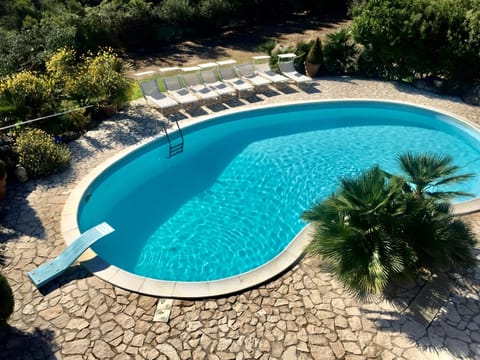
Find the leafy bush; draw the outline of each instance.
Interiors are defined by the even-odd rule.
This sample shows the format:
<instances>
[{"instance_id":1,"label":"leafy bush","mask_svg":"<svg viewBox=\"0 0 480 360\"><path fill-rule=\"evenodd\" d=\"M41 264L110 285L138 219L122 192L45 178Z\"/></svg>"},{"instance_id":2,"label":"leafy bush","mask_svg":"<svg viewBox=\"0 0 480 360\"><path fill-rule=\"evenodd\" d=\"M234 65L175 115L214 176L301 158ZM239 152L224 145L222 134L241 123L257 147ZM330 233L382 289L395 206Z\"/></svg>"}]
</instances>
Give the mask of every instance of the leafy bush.
<instances>
[{"instance_id":1,"label":"leafy bush","mask_svg":"<svg viewBox=\"0 0 480 360\"><path fill-rule=\"evenodd\" d=\"M102 1L96 6L86 7L81 29L82 43L86 49L96 49L101 46L112 46L118 48L136 49L142 46L147 46L152 40L152 36L154 25L158 17L151 3L144 0L131 0L127 1Z\"/></svg>"},{"instance_id":2,"label":"leafy bush","mask_svg":"<svg viewBox=\"0 0 480 360\"><path fill-rule=\"evenodd\" d=\"M7 77L0 82L0 103L9 114L20 120L25 120L49 113L55 109L52 85L46 77L32 73L33 72L25 71Z\"/></svg>"},{"instance_id":3,"label":"leafy bush","mask_svg":"<svg viewBox=\"0 0 480 360\"><path fill-rule=\"evenodd\" d=\"M274 39L270 39L265 42L259 45L258 47L258 51L264 52L268 54L269 55L271 55L277 44L276 40Z\"/></svg>"},{"instance_id":4,"label":"leafy bush","mask_svg":"<svg viewBox=\"0 0 480 360\"><path fill-rule=\"evenodd\" d=\"M16 141L16 153L18 154L19 162L27 171L30 175L34 177L56 173L64 168L68 165L71 155L67 147L63 144L56 144L51 136L43 130L37 129L28 129L18 134Z\"/></svg>"},{"instance_id":5,"label":"leafy bush","mask_svg":"<svg viewBox=\"0 0 480 360\"><path fill-rule=\"evenodd\" d=\"M229 24L231 16L235 8L231 1L225 0L202 0L199 4L199 13L202 19L207 25L216 28Z\"/></svg>"},{"instance_id":6,"label":"leafy bush","mask_svg":"<svg viewBox=\"0 0 480 360\"><path fill-rule=\"evenodd\" d=\"M47 71L52 80L61 91L66 98L74 100L81 106L103 102L119 106L126 104L130 98L130 94L133 89L133 81L125 76L127 69L126 65L111 49L101 50L95 55L89 54L81 58L81 62L78 61L75 50L63 48L58 50L50 59L46 64Z\"/></svg>"},{"instance_id":7,"label":"leafy bush","mask_svg":"<svg viewBox=\"0 0 480 360\"><path fill-rule=\"evenodd\" d=\"M163 0L159 9L161 18L166 21L178 25L187 25L195 20L197 13L197 9L195 5L190 2L190 0Z\"/></svg>"},{"instance_id":8,"label":"leafy bush","mask_svg":"<svg viewBox=\"0 0 480 360\"><path fill-rule=\"evenodd\" d=\"M77 137L81 134L82 130L86 129L92 121L91 114L86 112L85 110L78 110L63 115L50 120L39 125L39 128L45 131L50 134L54 135L56 139L72 139Z\"/></svg>"},{"instance_id":9,"label":"leafy bush","mask_svg":"<svg viewBox=\"0 0 480 360\"><path fill-rule=\"evenodd\" d=\"M342 29L334 33L328 34L326 42L323 48L325 67L328 72L338 74L343 74L352 72L355 68L357 52L356 46L349 30L347 29Z\"/></svg>"},{"instance_id":10,"label":"leafy bush","mask_svg":"<svg viewBox=\"0 0 480 360\"><path fill-rule=\"evenodd\" d=\"M0 327L5 326L8 319L13 312L14 308L14 300L13 293L9 284L5 276L0 273Z\"/></svg>"},{"instance_id":11,"label":"leafy bush","mask_svg":"<svg viewBox=\"0 0 480 360\"><path fill-rule=\"evenodd\" d=\"M321 256L331 264L335 273L350 289L361 294L368 293L379 293L395 278L413 278L423 271L435 272L447 266L473 267L476 263L472 250L475 243L472 233L466 225L451 214L449 203L445 200L462 192L434 191L438 186L462 181L471 178L471 174L455 174L459 168L451 164L451 158L427 154L418 155L406 154L399 158L400 166L405 174L400 176L388 174L377 166L361 174L358 178L342 179L339 190L322 202L303 213L302 218L315 224L314 238L308 248L310 252Z\"/></svg>"},{"instance_id":12,"label":"leafy bush","mask_svg":"<svg viewBox=\"0 0 480 360\"><path fill-rule=\"evenodd\" d=\"M84 58L84 65L80 67L80 84L85 84L91 92L90 96L95 96L97 101L103 101L113 105L122 106L126 104L130 98L130 94L133 88L133 81L125 76L127 69L126 63L119 58L111 49L99 51L95 56L88 56Z\"/></svg>"},{"instance_id":13,"label":"leafy bush","mask_svg":"<svg viewBox=\"0 0 480 360\"><path fill-rule=\"evenodd\" d=\"M294 65L296 70L303 74L305 74L305 68L304 64L306 60L306 57L309 51L313 44L313 40L308 43L303 42L301 41L297 42L296 47L295 53L297 57L294 61Z\"/></svg>"},{"instance_id":14,"label":"leafy bush","mask_svg":"<svg viewBox=\"0 0 480 360\"><path fill-rule=\"evenodd\" d=\"M388 79L412 81L416 78L437 77L446 80L452 89L470 86L480 81L480 43L479 39L480 7L480 0L465 1L449 0L375 0L360 3L353 9L354 19L352 27L355 40L365 48L360 69L365 68L371 72L375 72Z\"/></svg>"}]
</instances>

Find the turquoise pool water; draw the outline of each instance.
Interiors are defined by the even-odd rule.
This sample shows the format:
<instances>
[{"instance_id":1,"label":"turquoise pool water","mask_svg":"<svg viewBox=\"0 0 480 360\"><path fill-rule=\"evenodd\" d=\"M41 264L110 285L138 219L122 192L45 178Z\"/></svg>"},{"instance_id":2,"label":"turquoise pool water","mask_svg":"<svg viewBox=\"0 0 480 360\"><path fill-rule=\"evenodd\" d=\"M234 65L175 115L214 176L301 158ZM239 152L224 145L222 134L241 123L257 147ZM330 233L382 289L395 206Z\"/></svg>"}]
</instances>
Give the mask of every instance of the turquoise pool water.
<instances>
[{"instance_id":1,"label":"turquoise pool water","mask_svg":"<svg viewBox=\"0 0 480 360\"><path fill-rule=\"evenodd\" d=\"M80 230L84 231L102 221L108 221L117 231L93 245L93 250L106 261L132 273L161 280L202 281L221 279L249 271L269 261L281 252L305 224L300 219L301 212L335 191L340 177L353 176L377 163L389 171L396 171L396 157L405 151L447 153L467 172L480 173L480 144L476 133L448 116L415 107L383 102L335 101L276 107L224 116L185 129L185 152L168 160L168 148L163 139L149 143L112 166L93 182L84 196L78 216ZM478 178L462 185L462 190L480 195Z\"/></svg>"}]
</instances>

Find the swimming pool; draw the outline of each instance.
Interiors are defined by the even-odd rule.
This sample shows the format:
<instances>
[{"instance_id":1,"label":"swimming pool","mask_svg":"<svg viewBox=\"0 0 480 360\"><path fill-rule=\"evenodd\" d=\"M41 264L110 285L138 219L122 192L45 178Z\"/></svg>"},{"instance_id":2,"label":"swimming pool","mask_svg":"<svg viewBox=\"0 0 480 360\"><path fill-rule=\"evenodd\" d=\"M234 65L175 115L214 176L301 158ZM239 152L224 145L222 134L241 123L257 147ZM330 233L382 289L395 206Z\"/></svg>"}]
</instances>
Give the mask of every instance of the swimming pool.
<instances>
[{"instance_id":1,"label":"swimming pool","mask_svg":"<svg viewBox=\"0 0 480 360\"><path fill-rule=\"evenodd\" d=\"M168 148L165 139L161 138L135 150L105 170L89 184L79 200L77 221L81 232L105 220L116 229L115 233L101 240L92 247L102 260L139 277L175 282L212 282L249 273L274 259L288 248L292 240L305 224L300 219L301 212L336 189L339 177L354 176L374 164L379 164L388 171L395 171L397 155L407 151L448 153L468 172L480 172L479 139L473 129L446 115L408 105L375 101L332 101L273 107L217 117L185 129L185 152L168 160ZM477 181L472 180L461 188L478 195L480 191Z\"/></svg>"}]
</instances>

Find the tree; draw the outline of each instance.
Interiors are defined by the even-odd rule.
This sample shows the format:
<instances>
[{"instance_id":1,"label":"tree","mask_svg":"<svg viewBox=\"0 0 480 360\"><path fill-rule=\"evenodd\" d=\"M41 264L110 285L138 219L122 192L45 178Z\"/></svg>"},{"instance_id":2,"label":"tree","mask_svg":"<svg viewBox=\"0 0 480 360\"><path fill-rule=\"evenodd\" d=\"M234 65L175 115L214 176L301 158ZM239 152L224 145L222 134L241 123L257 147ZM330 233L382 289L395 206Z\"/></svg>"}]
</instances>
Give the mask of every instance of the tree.
<instances>
[{"instance_id":1,"label":"tree","mask_svg":"<svg viewBox=\"0 0 480 360\"><path fill-rule=\"evenodd\" d=\"M405 175L408 189L409 192L413 192L416 196L421 198L430 197L437 199L442 199L446 200L459 196L471 196L471 194L460 191L456 191L438 190L443 186L462 182L471 179L474 175L473 173L463 174L456 174L461 169L457 166L452 164L453 160L451 156L446 155L426 154L420 154L416 155L412 153L407 153L399 156L398 160L401 168Z\"/></svg>"},{"instance_id":2,"label":"tree","mask_svg":"<svg viewBox=\"0 0 480 360\"><path fill-rule=\"evenodd\" d=\"M50 59L46 64L47 71L50 77L57 87L66 98L76 101L81 106L96 104L101 102L121 106L128 102L129 96L132 89L132 80L126 77L127 66L111 49L101 50L96 55L90 54L83 57L79 60L75 51L71 49L64 48L58 50Z\"/></svg>"},{"instance_id":3,"label":"tree","mask_svg":"<svg viewBox=\"0 0 480 360\"><path fill-rule=\"evenodd\" d=\"M48 79L44 76L35 74L29 71L25 71L7 77L0 82L0 103L3 107L3 111L19 120L25 120L51 113L55 108L55 104L52 85Z\"/></svg>"},{"instance_id":4,"label":"tree","mask_svg":"<svg viewBox=\"0 0 480 360\"><path fill-rule=\"evenodd\" d=\"M302 219L314 222L315 232L312 241L307 250L322 257L332 265L334 272L350 289L361 294L368 293L380 293L394 278L414 277L423 271L435 272L446 266L459 266L472 267L476 261L471 250L475 242L472 233L466 225L451 214L449 203L443 200L448 196L464 192L435 192L427 190L435 184L449 184L469 178L470 174L462 175L453 175L458 168L451 164L451 158L426 154L417 155L407 154L401 156L398 160L408 159L409 169L428 169L431 181L427 181L427 177L405 177L388 174L377 166L361 174L358 178L341 180L339 190L322 202L302 214ZM412 180L418 181L418 188Z\"/></svg>"},{"instance_id":5,"label":"tree","mask_svg":"<svg viewBox=\"0 0 480 360\"><path fill-rule=\"evenodd\" d=\"M359 62L360 70L368 74L390 79L412 81L416 78L433 77L443 79L451 89L459 89L465 86L471 86L480 80L480 43L478 39L480 12L480 0L372 0L368 1L359 1L353 10L354 19L352 27L355 40L364 47Z\"/></svg>"},{"instance_id":6,"label":"tree","mask_svg":"<svg viewBox=\"0 0 480 360\"><path fill-rule=\"evenodd\" d=\"M323 50L325 66L327 71L336 74L343 74L351 72L354 70L357 53L356 45L352 38L350 30L345 28L327 35L327 40L324 46Z\"/></svg>"},{"instance_id":7,"label":"tree","mask_svg":"<svg viewBox=\"0 0 480 360\"><path fill-rule=\"evenodd\" d=\"M301 215L303 220L315 222L315 232L313 240L307 250L321 256L332 264L335 274L351 289L358 292L375 293L381 292L392 278L399 275L410 267L413 257L412 250L407 243L401 241L402 215L404 211L404 203L401 193L403 182L401 178L391 177L387 179L383 171L377 166L363 173L357 179L343 179L337 192Z\"/></svg>"}]
</instances>

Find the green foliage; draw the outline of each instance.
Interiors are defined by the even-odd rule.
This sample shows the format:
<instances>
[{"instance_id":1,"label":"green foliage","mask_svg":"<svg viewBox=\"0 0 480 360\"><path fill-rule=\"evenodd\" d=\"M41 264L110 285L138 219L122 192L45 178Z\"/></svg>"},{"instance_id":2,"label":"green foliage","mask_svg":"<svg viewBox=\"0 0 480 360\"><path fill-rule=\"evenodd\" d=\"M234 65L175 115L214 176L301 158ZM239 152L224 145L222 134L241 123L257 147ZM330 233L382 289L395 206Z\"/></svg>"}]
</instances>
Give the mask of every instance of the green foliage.
<instances>
[{"instance_id":1,"label":"green foliage","mask_svg":"<svg viewBox=\"0 0 480 360\"><path fill-rule=\"evenodd\" d=\"M227 0L202 0L199 4L199 13L204 22L209 26L216 28L229 24L231 16L235 9L234 2Z\"/></svg>"},{"instance_id":2,"label":"green foliage","mask_svg":"<svg viewBox=\"0 0 480 360\"><path fill-rule=\"evenodd\" d=\"M52 85L48 79L44 76L35 74L29 71L25 71L4 78L0 83L0 103L4 109L8 109L7 114L19 119L24 120L32 118L39 115L43 115L48 113L55 109L55 104Z\"/></svg>"},{"instance_id":3,"label":"green foliage","mask_svg":"<svg viewBox=\"0 0 480 360\"><path fill-rule=\"evenodd\" d=\"M363 45L365 54L361 56L359 68L369 74L375 74L388 79L411 81L416 78L429 76L438 77L446 80L450 88L454 89L472 85L480 80L480 44L478 34L480 19L479 0L460 1L456 0L371 0L355 7L353 11L354 16L353 29L355 40Z\"/></svg>"},{"instance_id":4,"label":"green foliage","mask_svg":"<svg viewBox=\"0 0 480 360\"><path fill-rule=\"evenodd\" d=\"M356 64L357 49L349 30L344 28L334 33L328 34L326 42L323 48L324 59L326 70L331 73L342 74L350 73L354 71Z\"/></svg>"},{"instance_id":5,"label":"green foliage","mask_svg":"<svg viewBox=\"0 0 480 360\"><path fill-rule=\"evenodd\" d=\"M197 10L195 5L189 0L163 0L160 7L160 15L163 20L170 22L177 25L187 25L195 20L197 14Z\"/></svg>"},{"instance_id":6,"label":"green foliage","mask_svg":"<svg viewBox=\"0 0 480 360\"><path fill-rule=\"evenodd\" d=\"M86 7L80 34L84 48L89 49L95 49L101 46L125 47L128 49L133 49L143 46L148 46L149 42L155 41L154 32L154 24L157 19L157 15L151 3L143 0L130 0L126 1L103 1L96 6Z\"/></svg>"},{"instance_id":7,"label":"green foliage","mask_svg":"<svg viewBox=\"0 0 480 360\"><path fill-rule=\"evenodd\" d=\"M70 112L50 120L40 125L39 124L39 128L62 139L66 134L67 137L73 134L72 132L78 133L82 131L88 127L91 122L91 115L81 110Z\"/></svg>"},{"instance_id":8,"label":"green foliage","mask_svg":"<svg viewBox=\"0 0 480 360\"><path fill-rule=\"evenodd\" d=\"M309 50L306 57L306 62L313 64L323 64L323 57L322 46L321 42L319 38L316 38Z\"/></svg>"},{"instance_id":9,"label":"green foliage","mask_svg":"<svg viewBox=\"0 0 480 360\"><path fill-rule=\"evenodd\" d=\"M471 196L471 194L458 191L445 191L439 190L442 186L462 182L470 179L475 176L473 173L463 174L458 174L460 167L452 164L453 160L451 156L431 154L421 154L417 155L412 153L406 153L398 157L400 167L404 174L410 192L414 193L420 198L430 197L431 198L446 200L459 196Z\"/></svg>"},{"instance_id":10,"label":"green foliage","mask_svg":"<svg viewBox=\"0 0 480 360\"><path fill-rule=\"evenodd\" d=\"M111 49L99 51L95 56L88 56L84 58L84 64L80 68L79 76L81 77L79 82L82 86L86 85L82 90L88 89L90 91L88 95L96 101L100 101L119 106L123 106L128 102L133 86L133 81L125 76L128 69L126 63L119 58Z\"/></svg>"},{"instance_id":11,"label":"green foliage","mask_svg":"<svg viewBox=\"0 0 480 360\"><path fill-rule=\"evenodd\" d=\"M33 177L52 174L64 169L68 165L71 155L67 147L63 144L56 144L50 135L44 131L39 129L27 129L18 134L16 141L16 145L15 150L18 155L19 162L27 171Z\"/></svg>"},{"instance_id":12,"label":"green foliage","mask_svg":"<svg viewBox=\"0 0 480 360\"><path fill-rule=\"evenodd\" d=\"M445 193L425 191L433 187L463 181L471 175L455 175L458 168L451 164L451 158L425 154L417 155L407 154L398 158L401 163L408 157L411 166L405 169L405 176L389 175L377 166L352 179L343 179L337 192L302 214L302 218L315 223L315 235L307 251L321 256L331 264L336 275L352 290L361 294L382 292L393 279L417 276L419 272L426 270L434 272L446 266L475 266L475 259L471 251L475 242L472 233L465 224L452 216L448 202L443 201ZM412 180L420 179L422 192ZM429 179L428 184L423 183L425 179Z\"/></svg>"},{"instance_id":13,"label":"green foliage","mask_svg":"<svg viewBox=\"0 0 480 360\"><path fill-rule=\"evenodd\" d=\"M305 69L304 64L306 60L306 57L309 51L313 44L313 40L308 43L302 42L301 41L297 42L296 47L295 53L297 57L294 61L294 65L296 70L303 74L305 74Z\"/></svg>"},{"instance_id":14,"label":"green foliage","mask_svg":"<svg viewBox=\"0 0 480 360\"><path fill-rule=\"evenodd\" d=\"M81 61L77 60L77 56L74 50L64 48L57 51L46 64L47 71L50 77L65 98L74 100L81 106L103 102L119 106L125 105L128 101L133 88L133 81L125 76L127 69L126 64L110 49L99 51L96 55L90 54L81 58Z\"/></svg>"},{"instance_id":15,"label":"green foliage","mask_svg":"<svg viewBox=\"0 0 480 360\"><path fill-rule=\"evenodd\" d=\"M0 273L0 327L5 326L8 319L14 310L14 300L13 293L9 284L5 276Z\"/></svg>"},{"instance_id":16,"label":"green foliage","mask_svg":"<svg viewBox=\"0 0 480 360\"><path fill-rule=\"evenodd\" d=\"M270 39L265 42L259 45L258 47L258 51L264 52L268 54L268 55L272 55L272 52L275 48L277 44L276 40L274 39Z\"/></svg>"}]
</instances>

